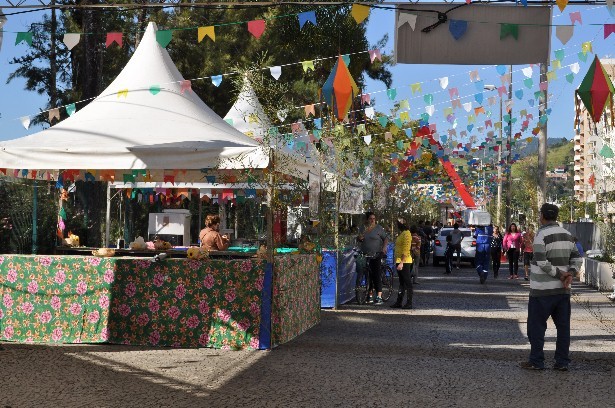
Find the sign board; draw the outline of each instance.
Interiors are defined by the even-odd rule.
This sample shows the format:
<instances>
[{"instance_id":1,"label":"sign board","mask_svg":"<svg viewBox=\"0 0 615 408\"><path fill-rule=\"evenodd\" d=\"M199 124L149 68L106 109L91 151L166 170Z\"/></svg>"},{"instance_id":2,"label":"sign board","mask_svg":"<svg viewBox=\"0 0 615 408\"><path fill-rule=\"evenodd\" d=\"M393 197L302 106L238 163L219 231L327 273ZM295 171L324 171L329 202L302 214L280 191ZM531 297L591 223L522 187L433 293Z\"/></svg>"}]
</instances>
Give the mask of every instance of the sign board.
<instances>
[{"instance_id":1,"label":"sign board","mask_svg":"<svg viewBox=\"0 0 615 408\"><path fill-rule=\"evenodd\" d=\"M550 57L551 19L551 6L533 6L490 4L428 4L398 3L395 22L395 55L397 63L420 64L499 65L516 65L548 62ZM515 39L508 26L504 30L510 34L500 39L503 24L517 24L518 35ZM424 28L431 26L443 19L446 12L446 20L428 32L422 32ZM458 35L456 40L453 33ZM411 27L415 23L414 31Z\"/></svg>"}]
</instances>

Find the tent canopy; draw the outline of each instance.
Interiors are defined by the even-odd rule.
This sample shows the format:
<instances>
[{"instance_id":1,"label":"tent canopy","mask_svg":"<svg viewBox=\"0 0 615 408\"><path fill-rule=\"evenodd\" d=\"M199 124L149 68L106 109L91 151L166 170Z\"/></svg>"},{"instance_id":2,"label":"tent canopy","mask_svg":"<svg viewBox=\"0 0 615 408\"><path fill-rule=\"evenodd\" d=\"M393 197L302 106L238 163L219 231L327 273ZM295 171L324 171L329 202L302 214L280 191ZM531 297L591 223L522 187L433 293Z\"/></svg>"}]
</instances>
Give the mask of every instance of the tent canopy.
<instances>
[{"instance_id":1,"label":"tent canopy","mask_svg":"<svg viewBox=\"0 0 615 408\"><path fill-rule=\"evenodd\" d=\"M179 72L166 51L156 40L156 25L150 22L143 38L134 54L123 70L101 95L84 108L53 127L29 136L0 143L0 168L25 169L196 169L216 167L222 159L227 163L226 168L266 168L269 161L268 152L255 141L229 125L206 105L192 90Z\"/></svg>"}]
</instances>

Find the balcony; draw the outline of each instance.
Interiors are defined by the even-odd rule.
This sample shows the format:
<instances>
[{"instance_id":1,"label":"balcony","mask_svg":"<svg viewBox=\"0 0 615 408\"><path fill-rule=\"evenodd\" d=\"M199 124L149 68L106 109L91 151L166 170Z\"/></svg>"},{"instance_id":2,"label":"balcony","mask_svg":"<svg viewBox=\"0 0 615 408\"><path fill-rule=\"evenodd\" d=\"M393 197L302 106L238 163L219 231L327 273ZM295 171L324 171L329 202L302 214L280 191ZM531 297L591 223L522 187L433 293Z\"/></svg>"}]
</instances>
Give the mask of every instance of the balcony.
<instances>
[{"instance_id":1,"label":"balcony","mask_svg":"<svg viewBox=\"0 0 615 408\"><path fill-rule=\"evenodd\" d=\"M584 190L584 186L581 184L575 184L574 187L574 191L582 191Z\"/></svg>"},{"instance_id":2,"label":"balcony","mask_svg":"<svg viewBox=\"0 0 615 408\"><path fill-rule=\"evenodd\" d=\"M582 146L579 144L575 144L574 147L574 151L580 151L582 150Z\"/></svg>"},{"instance_id":3,"label":"balcony","mask_svg":"<svg viewBox=\"0 0 615 408\"><path fill-rule=\"evenodd\" d=\"M575 163L576 161L580 161L582 160L582 156L580 154L576 154L575 153L574 158Z\"/></svg>"},{"instance_id":4,"label":"balcony","mask_svg":"<svg viewBox=\"0 0 615 408\"><path fill-rule=\"evenodd\" d=\"M574 164L574 169L575 173L577 171L581 171L582 166L577 164L575 166Z\"/></svg>"},{"instance_id":5,"label":"balcony","mask_svg":"<svg viewBox=\"0 0 615 408\"><path fill-rule=\"evenodd\" d=\"M575 175L574 178L575 183L577 181L581 181L582 179L581 175Z\"/></svg>"},{"instance_id":6,"label":"balcony","mask_svg":"<svg viewBox=\"0 0 615 408\"><path fill-rule=\"evenodd\" d=\"M574 141L576 142L580 142L582 138L580 134L579 135L575 135L574 137Z\"/></svg>"}]
</instances>

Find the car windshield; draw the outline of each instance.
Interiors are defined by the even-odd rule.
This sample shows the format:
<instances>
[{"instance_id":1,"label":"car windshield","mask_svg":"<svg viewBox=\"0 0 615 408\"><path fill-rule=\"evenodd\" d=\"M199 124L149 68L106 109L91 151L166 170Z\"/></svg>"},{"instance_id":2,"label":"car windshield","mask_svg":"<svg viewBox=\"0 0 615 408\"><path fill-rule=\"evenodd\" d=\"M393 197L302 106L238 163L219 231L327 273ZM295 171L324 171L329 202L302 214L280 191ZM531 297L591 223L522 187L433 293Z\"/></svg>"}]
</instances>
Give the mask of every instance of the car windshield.
<instances>
[{"instance_id":1,"label":"car windshield","mask_svg":"<svg viewBox=\"0 0 615 408\"><path fill-rule=\"evenodd\" d=\"M440 235L443 237L445 237L451 234L453 230L454 229L443 229L442 231L441 229ZM471 231L467 230L461 230L463 238L464 237L471 237Z\"/></svg>"}]
</instances>

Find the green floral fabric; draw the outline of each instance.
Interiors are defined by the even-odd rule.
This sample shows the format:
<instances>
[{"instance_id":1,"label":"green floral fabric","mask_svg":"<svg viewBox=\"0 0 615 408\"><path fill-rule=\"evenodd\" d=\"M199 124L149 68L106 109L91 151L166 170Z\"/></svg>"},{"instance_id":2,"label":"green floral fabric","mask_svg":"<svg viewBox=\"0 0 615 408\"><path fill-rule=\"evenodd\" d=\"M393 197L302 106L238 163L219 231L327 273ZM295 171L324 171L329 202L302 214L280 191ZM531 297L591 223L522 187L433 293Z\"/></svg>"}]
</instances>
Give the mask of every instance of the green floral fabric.
<instances>
[{"instance_id":1,"label":"green floral fabric","mask_svg":"<svg viewBox=\"0 0 615 408\"><path fill-rule=\"evenodd\" d=\"M259 348L260 313L264 273L264 262L256 259L226 260L203 260L169 259L158 263L142 258L106 258L71 256L40 256L0 255L0 340L10 341L75 343L84 342L104 342L139 345L189 347L211 347L227 349Z\"/></svg>"},{"instance_id":2,"label":"green floral fabric","mask_svg":"<svg viewBox=\"0 0 615 408\"><path fill-rule=\"evenodd\" d=\"M272 341L274 345L281 344L289 341L320 322L320 271L318 262L315 254L275 257L273 282L272 321L273 332Z\"/></svg>"}]
</instances>

